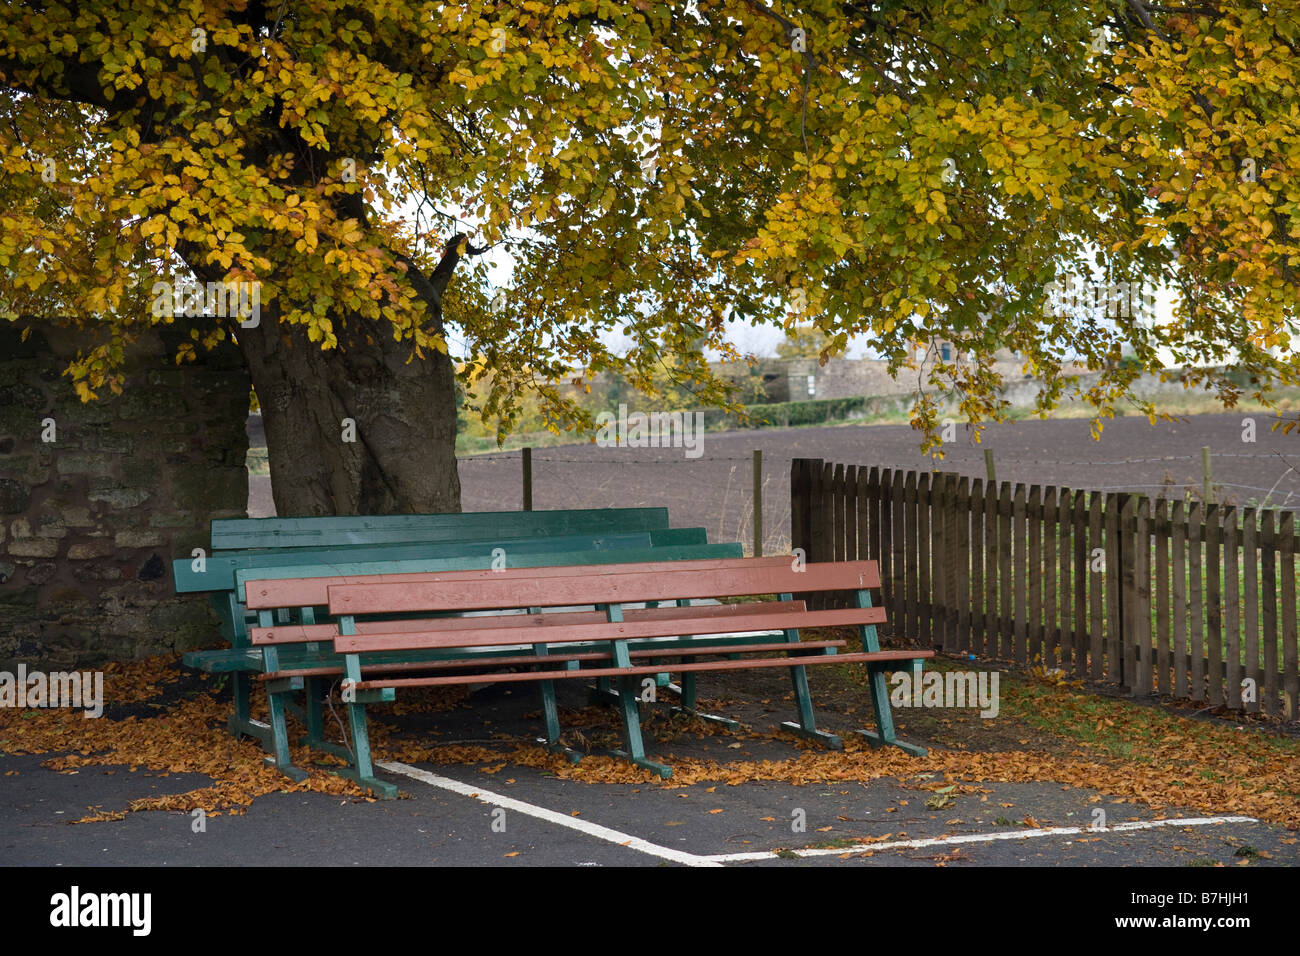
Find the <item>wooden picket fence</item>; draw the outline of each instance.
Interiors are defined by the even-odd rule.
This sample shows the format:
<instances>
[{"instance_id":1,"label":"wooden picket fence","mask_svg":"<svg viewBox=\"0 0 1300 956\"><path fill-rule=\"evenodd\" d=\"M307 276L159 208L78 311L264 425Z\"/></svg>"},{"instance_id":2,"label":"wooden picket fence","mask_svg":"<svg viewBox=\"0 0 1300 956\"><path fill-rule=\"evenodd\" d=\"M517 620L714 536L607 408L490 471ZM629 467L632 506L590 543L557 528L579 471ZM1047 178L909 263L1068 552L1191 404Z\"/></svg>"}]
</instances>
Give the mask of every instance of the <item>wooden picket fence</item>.
<instances>
[{"instance_id":1,"label":"wooden picket fence","mask_svg":"<svg viewBox=\"0 0 1300 956\"><path fill-rule=\"evenodd\" d=\"M1063 671L1071 678L1116 683L1133 695L1157 694L1294 720L1300 684L1297 656L1297 541L1294 513L1031 485L987 482L955 474L905 471L794 458L791 473L792 543L811 561L873 559L880 563L883 597L894 636L958 653Z\"/></svg>"}]
</instances>

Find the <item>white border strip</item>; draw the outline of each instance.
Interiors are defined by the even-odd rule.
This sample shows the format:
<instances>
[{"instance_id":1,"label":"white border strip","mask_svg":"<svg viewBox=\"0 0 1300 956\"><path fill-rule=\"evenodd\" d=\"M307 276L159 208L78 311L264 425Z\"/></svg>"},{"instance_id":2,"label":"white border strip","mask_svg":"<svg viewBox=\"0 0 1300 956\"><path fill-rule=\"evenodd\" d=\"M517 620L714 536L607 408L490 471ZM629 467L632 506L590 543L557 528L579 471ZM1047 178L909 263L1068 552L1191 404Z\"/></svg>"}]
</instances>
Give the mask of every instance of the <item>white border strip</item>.
<instances>
[{"instance_id":1,"label":"white border strip","mask_svg":"<svg viewBox=\"0 0 1300 956\"><path fill-rule=\"evenodd\" d=\"M865 843L837 848L820 848L785 851L801 858L809 857L854 855L881 850L919 848L1029 839L1041 837L1115 833L1170 827L1204 826L1231 823L1259 823L1257 819L1244 816L1224 816L1169 819L1120 823L1111 827L1070 827L1044 828L983 834L967 834L945 837L874 843ZM743 853L710 855L699 858L719 863L756 861L776 858L777 850Z\"/></svg>"},{"instance_id":2,"label":"white border strip","mask_svg":"<svg viewBox=\"0 0 1300 956\"><path fill-rule=\"evenodd\" d=\"M722 863L702 856L657 845L629 834L533 805L444 777L398 762L383 762L376 765L390 772L404 775L436 787L476 799L487 804L504 808L580 832L586 835L669 861L695 867L721 867Z\"/></svg>"}]
</instances>

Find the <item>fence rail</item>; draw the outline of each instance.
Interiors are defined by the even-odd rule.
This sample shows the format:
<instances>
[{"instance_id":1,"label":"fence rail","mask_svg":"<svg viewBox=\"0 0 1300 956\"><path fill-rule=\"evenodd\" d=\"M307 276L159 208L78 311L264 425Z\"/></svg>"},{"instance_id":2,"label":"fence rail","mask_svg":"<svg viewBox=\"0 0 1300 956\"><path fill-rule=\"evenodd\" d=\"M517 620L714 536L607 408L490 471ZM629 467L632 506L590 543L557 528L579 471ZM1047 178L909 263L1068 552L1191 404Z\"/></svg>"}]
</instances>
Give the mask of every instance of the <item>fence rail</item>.
<instances>
[{"instance_id":1,"label":"fence rail","mask_svg":"<svg viewBox=\"0 0 1300 956\"><path fill-rule=\"evenodd\" d=\"M948 651L1061 669L1073 677L1115 683L1135 695L1152 693L1294 720L1300 683L1297 655L1297 539L1294 513L1047 486L988 482L954 474L906 471L794 458L791 473L792 542L812 561L871 559L880 562L884 600L894 634Z\"/></svg>"}]
</instances>

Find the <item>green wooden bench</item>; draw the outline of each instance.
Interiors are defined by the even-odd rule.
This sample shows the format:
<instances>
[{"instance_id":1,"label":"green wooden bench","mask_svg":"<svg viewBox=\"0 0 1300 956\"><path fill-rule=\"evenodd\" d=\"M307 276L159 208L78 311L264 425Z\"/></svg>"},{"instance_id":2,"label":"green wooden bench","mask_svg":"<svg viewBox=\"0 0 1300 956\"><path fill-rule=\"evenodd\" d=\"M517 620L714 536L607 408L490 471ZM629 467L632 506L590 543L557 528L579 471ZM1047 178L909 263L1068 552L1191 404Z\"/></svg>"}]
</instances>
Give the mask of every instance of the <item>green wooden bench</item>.
<instances>
[{"instance_id":1,"label":"green wooden bench","mask_svg":"<svg viewBox=\"0 0 1300 956\"><path fill-rule=\"evenodd\" d=\"M237 646L247 646L246 613L238 596L236 576L239 571L318 564L324 566L382 560L414 560L479 556L499 547L507 554L578 551L705 544L707 539L703 528L666 528L635 532L599 533L445 542L404 542L391 544L345 545L227 551L172 562L176 593L210 593L221 620L225 638Z\"/></svg>"},{"instance_id":2,"label":"green wooden bench","mask_svg":"<svg viewBox=\"0 0 1300 956\"><path fill-rule=\"evenodd\" d=\"M245 569L320 564L331 566L377 560L410 560L480 556L498 546L509 554L544 551L555 554L594 550L704 544L704 529L670 529L667 508L622 508L505 512L476 512L428 515L347 516L216 520L211 525L212 554L178 560L172 563L176 593L209 592L230 651L197 651L185 655L185 664L213 672L232 671L236 706L229 728L236 734L249 733L265 738L265 727L250 720L247 663L237 649L247 647L249 616L236 595L235 571Z\"/></svg>"},{"instance_id":3,"label":"green wooden bench","mask_svg":"<svg viewBox=\"0 0 1300 956\"><path fill-rule=\"evenodd\" d=\"M870 591L880 586L875 562L839 562L793 567L790 557L716 559L686 563L641 562L592 567L558 567L317 581L305 589L299 581L267 581L249 590L247 600L264 621L250 631L253 644L264 649L268 692L273 705L321 673L280 660L282 651L330 637L341 664L343 695L352 741L346 750L323 740L320 714L307 714L308 742L350 760L345 775L385 797L395 796L395 786L373 776L365 712L366 704L394 700L397 688L493 682L537 681L541 690L547 745L576 757L561 743L554 680L611 679L623 723L625 749L615 753L668 779L671 769L646 757L639 724L640 677L668 669L686 676L705 671L774 667L790 669L800 719L782 726L834 747L843 745L839 737L816 728L806 674L807 664L860 662L867 664L877 731L861 731L874 745L894 745L919 755L926 751L895 737L885 676L888 666L903 662L916 671L932 651L881 651L875 631L885 612L872 605ZM274 612L297 601L314 602L323 586L333 623L275 625ZM863 652L838 654L845 641L800 641L799 627L857 626ZM853 607L812 611L791 596L794 592L851 591ZM699 606L692 601L776 594L777 601ZM509 616L428 618L432 612L523 611ZM395 665L375 660L380 653L441 655ZM276 765L289 768L286 740L276 742ZM543 608L597 606L597 611L535 613ZM402 619L374 620L376 615L395 615Z\"/></svg>"},{"instance_id":4,"label":"green wooden bench","mask_svg":"<svg viewBox=\"0 0 1300 956\"><path fill-rule=\"evenodd\" d=\"M313 554L303 557L318 562L305 565L237 569L236 586L228 596L236 642L228 648L185 653L184 664L212 673L230 673L235 707L226 727L234 736L254 736L272 756L286 752L276 742L287 739L282 708L272 708L270 723L255 720L251 715L252 676L266 671L263 650L248 645L245 623L247 587L274 581L302 581L298 599L282 605L273 615L263 611L263 622L284 624L292 620L312 624L325 619L327 596L323 589L310 590L313 580L325 575L389 575L491 568L495 563L510 567L534 567L558 564L575 565L656 559L667 561L736 556L742 553L740 544L696 544L635 547L597 547L586 550L550 552L510 547L499 548L491 542L472 546L478 553L457 557L375 562L327 561ZM301 647L301 666L328 667L332 661L332 647L314 640ZM673 529L687 534L653 533L663 540L703 540L703 529ZM319 700L319 685L305 686L308 710ZM380 656L380 662L413 660L410 654ZM575 542L573 537L537 540L543 542Z\"/></svg>"},{"instance_id":5,"label":"green wooden bench","mask_svg":"<svg viewBox=\"0 0 1300 956\"><path fill-rule=\"evenodd\" d=\"M425 515L342 516L213 520L210 531L213 554L174 563L177 593L211 591L228 641L241 641L243 628L237 626L227 592L233 591L233 582L225 583L235 568L310 563L306 561L276 560L272 554L291 554L301 548L400 547L403 551L348 554L352 561L454 556L478 552L473 541L493 541L670 531L667 508L624 508L502 512L473 512ZM440 544L449 549L470 544L467 550L426 550L417 544ZM654 544L701 543L693 540L673 539L669 535ZM580 549L577 541L545 549L555 551ZM255 563L241 562L241 557L256 554ZM626 543L622 546L641 546L642 542Z\"/></svg>"},{"instance_id":6,"label":"green wooden bench","mask_svg":"<svg viewBox=\"0 0 1300 956\"><path fill-rule=\"evenodd\" d=\"M673 537L666 508L626 508L504 512L476 512L424 515L342 516L213 520L210 529L213 554L174 562L177 593L211 591L229 641L241 640L226 593L233 590L233 571L238 568L310 563L272 555L303 554L302 548L326 549L316 553L330 559L337 547L401 548L393 551L349 552L345 559L354 561L456 556L479 553L475 542L491 541L500 543L525 539L621 535L652 531L664 536L653 544L704 543L700 541ZM583 547L577 540L544 549L549 551L577 550ZM624 540L609 546L643 546L644 542ZM442 545L445 551L419 545Z\"/></svg>"}]
</instances>

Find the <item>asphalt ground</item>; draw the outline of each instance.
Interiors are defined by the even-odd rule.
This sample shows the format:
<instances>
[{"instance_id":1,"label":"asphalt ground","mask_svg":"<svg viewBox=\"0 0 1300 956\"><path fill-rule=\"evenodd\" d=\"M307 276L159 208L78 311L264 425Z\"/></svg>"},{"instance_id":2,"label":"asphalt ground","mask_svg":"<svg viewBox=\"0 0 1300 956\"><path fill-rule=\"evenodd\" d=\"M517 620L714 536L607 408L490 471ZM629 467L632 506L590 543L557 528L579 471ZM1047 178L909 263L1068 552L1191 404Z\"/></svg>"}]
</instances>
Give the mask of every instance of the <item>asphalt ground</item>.
<instances>
[{"instance_id":1,"label":"asphalt ground","mask_svg":"<svg viewBox=\"0 0 1300 956\"><path fill-rule=\"evenodd\" d=\"M1285 828L1205 814L1193 808L1159 814L1166 822L1151 828L1158 815L1131 803L1087 801L1097 792L1050 783L985 785L980 797L963 797L941 814L927 811L917 792L885 779L867 785L747 783L732 787L674 789L631 785L593 785L551 778L530 767L511 768L509 778L489 780L475 768L418 766L437 786L401 773L382 772L404 792L400 800L371 802L316 793L278 793L259 798L241 815L208 816L203 822L184 812L129 813L123 820L69 826L90 805L121 809L143 793L180 793L208 782L198 774L159 778L124 767L93 767L71 776L40 769L41 757L8 757L0 761L0 773L19 770L0 785L0 854L8 866L301 866L698 866L712 863L732 866L1179 866L1242 863L1261 866L1296 865L1300 857ZM1034 817L1040 828L997 824L1008 815ZM1093 829L1091 813L1097 805L1107 810L1109 828ZM460 783L477 797L451 791L441 781ZM535 811L551 811L565 822L537 818ZM860 837L887 838L878 844L848 843ZM804 820L804 831L794 832L795 820ZM746 853L755 859L720 859Z\"/></svg>"},{"instance_id":2,"label":"asphalt ground","mask_svg":"<svg viewBox=\"0 0 1300 956\"><path fill-rule=\"evenodd\" d=\"M1291 830L1204 806L1152 808L1111 794L1049 780L1027 783L967 781L937 809L926 805L935 795L933 773L850 782L640 783L595 783L557 777L547 770L499 759L470 763L392 763L380 773L403 791L399 800L377 801L355 796L285 791L258 797L243 813L129 812L122 819L73 824L90 810L125 810L138 797L189 792L212 782L204 775L93 765L61 772L42 767L47 755L0 756L0 859L7 866L125 867L262 866L318 867L413 866L575 867L702 866L754 867L919 866L937 867L1292 866L1300 862L1300 846ZM501 738L529 739L538 732L534 700L499 685L485 687L451 714L413 717L414 728L438 726L438 743L458 743L489 728ZM652 757L784 762L802 752L795 741L754 725L751 733L678 734L669 743L647 742ZM581 688L561 685L561 707L584 707ZM851 728L843 716L825 715L837 732Z\"/></svg>"}]
</instances>

